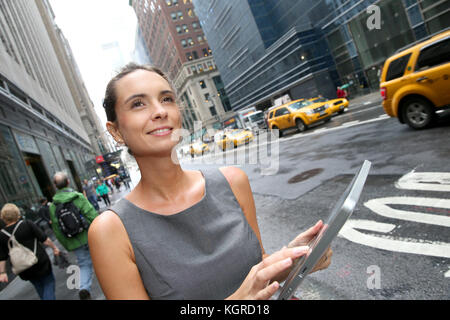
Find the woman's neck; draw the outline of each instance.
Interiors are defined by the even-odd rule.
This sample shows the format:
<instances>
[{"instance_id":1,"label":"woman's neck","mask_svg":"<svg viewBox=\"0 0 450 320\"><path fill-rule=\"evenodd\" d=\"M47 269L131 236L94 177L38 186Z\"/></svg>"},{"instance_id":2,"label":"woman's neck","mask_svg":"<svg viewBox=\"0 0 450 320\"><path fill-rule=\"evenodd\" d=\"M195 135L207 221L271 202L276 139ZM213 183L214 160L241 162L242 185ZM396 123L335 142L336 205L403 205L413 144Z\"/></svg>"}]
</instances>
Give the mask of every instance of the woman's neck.
<instances>
[{"instance_id":1,"label":"woman's neck","mask_svg":"<svg viewBox=\"0 0 450 320\"><path fill-rule=\"evenodd\" d=\"M175 163L170 157L166 158L136 158L141 174L141 179L136 189L137 192L148 195L152 194L162 199L169 200L180 192L189 185L189 179L186 173L179 164Z\"/></svg>"}]
</instances>

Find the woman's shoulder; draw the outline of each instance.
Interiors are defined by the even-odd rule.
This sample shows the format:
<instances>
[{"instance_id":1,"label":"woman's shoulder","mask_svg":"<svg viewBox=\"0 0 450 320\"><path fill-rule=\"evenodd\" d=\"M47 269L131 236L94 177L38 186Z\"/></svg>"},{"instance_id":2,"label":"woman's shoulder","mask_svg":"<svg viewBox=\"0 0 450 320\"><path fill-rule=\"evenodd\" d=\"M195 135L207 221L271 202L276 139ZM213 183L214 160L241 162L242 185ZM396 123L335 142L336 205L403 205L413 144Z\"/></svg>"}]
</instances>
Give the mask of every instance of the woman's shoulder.
<instances>
[{"instance_id":1,"label":"woman's shoulder","mask_svg":"<svg viewBox=\"0 0 450 320\"><path fill-rule=\"evenodd\" d=\"M114 212L110 210L106 210L95 218L91 224L89 228L89 237L100 237L105 238L113 237L118 232L124 231L124 227L122 222L118 215Z\"/></svg>"},{"instance_id":2,"label":"woman's shoulder","mask_svg":"<svg viewBox=\"0 0 450 320\"><path fill-rule=\"evenodd\" d=\"M237 167L229 166L225 167L220 167L219 169L226 179L232 188L235 187L239 188L247 184L248 184L248 177L246 173L241 169Z\"/></svg>"}]
</instances>

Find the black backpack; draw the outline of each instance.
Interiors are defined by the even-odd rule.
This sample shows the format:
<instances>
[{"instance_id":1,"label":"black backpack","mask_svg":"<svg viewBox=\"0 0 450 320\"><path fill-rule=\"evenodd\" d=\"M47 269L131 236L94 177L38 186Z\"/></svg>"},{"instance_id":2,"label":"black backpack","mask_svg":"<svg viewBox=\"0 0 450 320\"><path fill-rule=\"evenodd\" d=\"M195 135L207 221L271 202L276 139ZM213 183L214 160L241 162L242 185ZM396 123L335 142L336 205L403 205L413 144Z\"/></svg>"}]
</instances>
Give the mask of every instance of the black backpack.
<instances>
[{"instance_id":1,"label":"black backpack","mask_svg":"<svg viewBox=\"0 0 450 320\"><path fill-rule=\"evenodd\" d=\"M56 205L55 215L62 233L66 238L71 238L84 231L88 229L89 225L85 218L82 215L79 208L75 206L72 202L67 202L65 203L60 203Z\"/></svg>"}]
</instances>

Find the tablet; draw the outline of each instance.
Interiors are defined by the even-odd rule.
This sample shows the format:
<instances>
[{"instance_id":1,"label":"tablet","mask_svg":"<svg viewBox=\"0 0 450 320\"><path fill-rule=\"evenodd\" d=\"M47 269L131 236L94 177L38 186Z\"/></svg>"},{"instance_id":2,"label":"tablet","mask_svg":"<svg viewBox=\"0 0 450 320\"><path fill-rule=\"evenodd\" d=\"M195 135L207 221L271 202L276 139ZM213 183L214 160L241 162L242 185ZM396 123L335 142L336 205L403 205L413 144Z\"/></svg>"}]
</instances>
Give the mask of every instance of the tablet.
<instances>
[{"instance_id":1,"label":"tablet","mask_svg":"<svg viewBox=\"0 0 450 320\"><path fill-rule=\"evenodd\" d=\"M371 161L365 160L359 171L355 176L338 201L328 217L324 222L323 227L316 236L308 245L311 249L309 253L299 258L286 280L278 296L278 300L289 300L306 277L314 268L320 259L327 250L333 240L352 213L360 196L371 166Z\"/></svg>"}]
</instances>

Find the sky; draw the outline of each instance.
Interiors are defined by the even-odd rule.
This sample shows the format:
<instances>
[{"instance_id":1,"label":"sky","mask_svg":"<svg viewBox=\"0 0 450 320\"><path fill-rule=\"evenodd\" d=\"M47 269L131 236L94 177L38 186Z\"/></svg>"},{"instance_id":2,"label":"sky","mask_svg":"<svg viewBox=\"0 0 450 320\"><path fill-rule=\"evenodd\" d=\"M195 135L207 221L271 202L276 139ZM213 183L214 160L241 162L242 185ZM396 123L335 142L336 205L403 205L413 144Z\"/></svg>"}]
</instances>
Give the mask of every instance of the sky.
<instances>
[{"instance_id":1,"label":"sky","mask_svg":"<svg viewBox=\"0 0 450 320\"><path fill-rule=\"evenodd\" d=\"M102 105L102 101L107 83L112 77L120 66L132 60L132 53L134 48L137 19L133 8L128 4L130 0L49 0L55 15L55 21L69 43L81 74L100 121L105 130L106 117Z\"/></svg>"}]
</instances>

